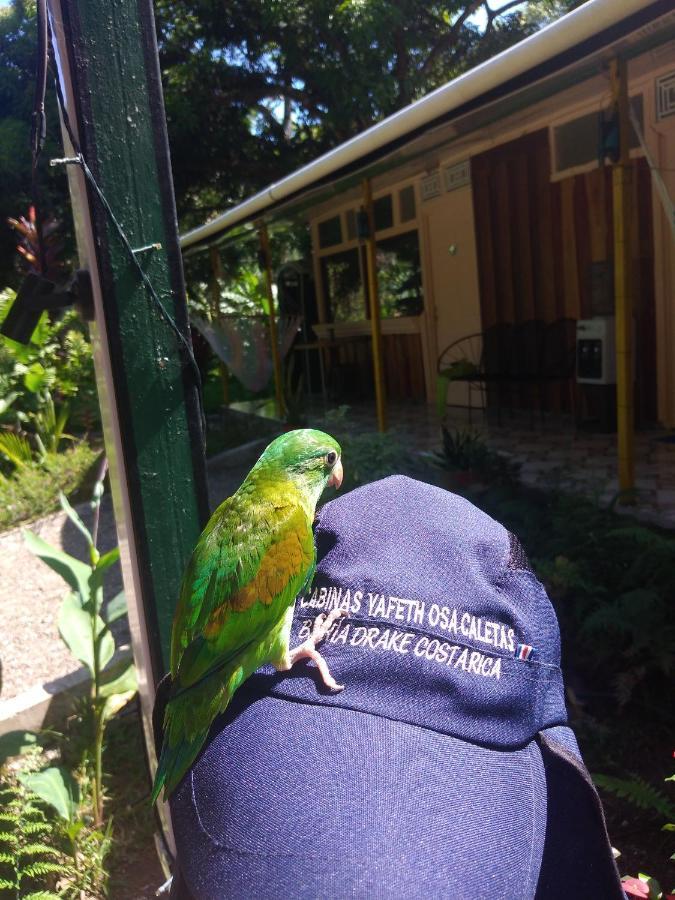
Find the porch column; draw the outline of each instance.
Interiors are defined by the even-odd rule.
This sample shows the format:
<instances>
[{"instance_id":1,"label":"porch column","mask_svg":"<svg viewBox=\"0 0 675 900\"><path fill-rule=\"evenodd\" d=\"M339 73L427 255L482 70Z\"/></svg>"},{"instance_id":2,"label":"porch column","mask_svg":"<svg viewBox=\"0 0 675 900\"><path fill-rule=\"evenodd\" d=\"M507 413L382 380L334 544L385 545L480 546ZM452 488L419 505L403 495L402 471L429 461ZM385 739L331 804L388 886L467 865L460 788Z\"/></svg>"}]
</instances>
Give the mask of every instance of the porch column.
<instances>
[{"instance_id":1,"label":"porch column","mask_svg":"<svg viewBox=\"0 0 675 900\"><path fill-rule=\"evenodd\" d=\"M376 259L376 246L375 227L371 184L369 179L363 179L363 197L364 207L368 222L368 234L366 240L367 277L371 324L373 366L378 427L379 431L383 432L387 430L387 415L382 346L379 298Z\"/></svg>"},{"instance_id":2,"label":"porch column","mask_svg":"<svg viewBox=\"0 0 675 900\"><path fill-rule=\"evenodd\" d=\"M276 411L279 418L283 417L285 410L283 394L282 374L277 332L274 297L272 287L273 283L271 267L271 258L267 225L263 222L258 227L260 246L260 254L261 266L264 270L267 297L268 301L270 337L275 387L275 399Z\"/></svg>"},{"instance_id":3,"label":"porch column","mask_svg":"<svg viewBox=\"0 0 675 900\"><path fill-rule=\"evenodd\" d=\"M616 344L617 392L617 426L619 487L621 491L630 491L634 486L634 402L633 365L633 308L630 235L632 208L632 168L629 155L629 107L626 59L614 58L611 63L612 92L619 125L619 154L612 171L613 199L614 275Z\"/></svg>"}]
</instances>

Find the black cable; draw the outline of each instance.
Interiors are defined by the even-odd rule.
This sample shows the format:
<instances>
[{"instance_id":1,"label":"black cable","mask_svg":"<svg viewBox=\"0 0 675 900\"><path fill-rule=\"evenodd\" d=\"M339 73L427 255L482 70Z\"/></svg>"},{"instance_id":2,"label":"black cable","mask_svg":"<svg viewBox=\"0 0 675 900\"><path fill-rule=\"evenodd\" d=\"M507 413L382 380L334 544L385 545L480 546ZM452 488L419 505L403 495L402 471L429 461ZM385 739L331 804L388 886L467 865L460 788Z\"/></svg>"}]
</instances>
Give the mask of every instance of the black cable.
<instances>
[{"instance_id":1,"label":"black cable","mask_svg":"<svg viewBox=\"0 0 675 900\"><path fill-rule=\"evenodd\" d=\"M31 128L31 200L34 211L38 249L40 274L47 275L47 265L42 224L42 214L38 191L38 162L46 137L46 122L45 105L48 53L48 36L46 0L37 0L36 10L37 24L37 50L35 86Z\"/></svg>"},{"instance_id":2,"label":"black cable","mask_svg":"<svg viewBox=\"0 0 675 900\"><path fill-rule=\"evenodd\" d=\"M38 43L36 65L36 76L34 98L34 106L32 115L31 144L32 156L35 164L44 145L46 134L46 126L45 103L47 72L48 46L47 16L46 9L46 0L37 0L37 35Z\"/></svg>"},{"instance_id":3,"label":"black cable","mask_svg":"<svg viewBox=\"0 0 675 900\"><path fill-rule=\"evenodd\" d=\"M206 422L203 404L201 374L190 344L162 302L149 278L140 264L123 229L85 160L80 148L68 115L58 75L55 79L56 90L59 106L65 127L79 165L116 231L132 263L136 269L145 287L160 313L175 334L192 370L197 390L200 416L202 427L202 443L205 448L206 436Z\"/></svg>"}]
</instances>

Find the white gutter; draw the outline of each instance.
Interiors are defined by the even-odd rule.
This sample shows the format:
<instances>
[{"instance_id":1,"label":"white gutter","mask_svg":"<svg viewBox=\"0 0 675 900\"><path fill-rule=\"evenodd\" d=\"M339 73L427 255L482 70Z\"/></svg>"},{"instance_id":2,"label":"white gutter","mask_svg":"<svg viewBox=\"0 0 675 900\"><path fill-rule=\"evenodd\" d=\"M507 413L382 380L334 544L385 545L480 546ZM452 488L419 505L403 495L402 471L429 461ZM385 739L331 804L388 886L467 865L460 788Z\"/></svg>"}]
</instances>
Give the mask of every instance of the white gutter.
<instances>
[{"instance_id":1,"label":"white gutter","mask_svg":"<svg viewBox=\"0 0 675 900\"><path fill-rule=\"evenodd\" d=\"M438 118L587 39L651 4L654 0L590 0L585 4L534 34L366 130L207 223L181 235L179 246L183 249L260 215L268 207Z\"/></svg>"}]
</instances>

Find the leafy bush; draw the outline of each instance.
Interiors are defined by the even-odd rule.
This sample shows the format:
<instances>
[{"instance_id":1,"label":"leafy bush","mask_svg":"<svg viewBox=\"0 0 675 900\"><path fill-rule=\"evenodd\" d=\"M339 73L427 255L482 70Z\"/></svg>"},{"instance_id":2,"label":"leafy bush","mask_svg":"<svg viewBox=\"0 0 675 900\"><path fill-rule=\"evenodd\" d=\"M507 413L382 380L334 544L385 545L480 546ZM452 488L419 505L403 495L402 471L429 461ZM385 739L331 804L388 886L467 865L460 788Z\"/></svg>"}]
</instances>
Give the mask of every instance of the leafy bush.
<instances>
[{"instance_id":1,"label":"leafy bush","mask_svg":"<svg viewBox=\"0 0 675 900\"><path fill-rule=\"evenodd\" d=\"M90 430L99 428L99 414L91 348L86 331L86 327L76 311L70 309L53 318L44 313L28 345L23 345L4 337L0 337L0 424L33 434L50 435L50 425L62 418L61 434L66 419L70 418L73 427ZM7 289L0 292L0 323L4 319L15 297L14 291Z\"/></svg>"},{"instance_id":2,"label":"leafy bush","mask_svg":"<svg viewBox=\"0 0 675 900\"><path fill-rule=\"evenodd\" d=\"M204 315L258 315L268 311L268 301L263 276L257 266L242 265L234 272L229 272L226 284L219 281L217 308L214 308L213 285L206 281L191 281L188 298L190 308Z\"/></svg>"},{"instance_id":3,"label":"leafy bush","mask_svg":"<svg viewBox=\"0 0 675 900\"><path fill-rule=\"evenodd\" d=\"M87 805L89 795L85 773L81 769L79 775L83 790L67 768L50 764L48 756L53 756L54 750L45 751L41 744L63 736L53 733L39 736L26 732L12 732L0 738L0 896L10 896L27 900L50 900L57 897L75 900L101 898L106 895L107 873L103 864L112 840L110 823L104 831L93 824Z\"/></svg>"},{"instance_id":4,"label":"leafy bush","mask_svg":"<svg viewBox=\"0 0 675 900\"><path fill-rule=\"evenodd\" d=\"M85 488L95 461L100 451L91 447L85 440L60 453L48 453L41 462L32 462L21 467L10 477L0 473L0 530L8 529L22 522L38 518L59 508L58 496L60 491L69 496Z\"/></svg>"},{"instance_id":5,"label":"leafy bush","mask_svg":"<svg viewBox=\"0 0 675 900\"><path fill-rule=\"evenodd\" d=\"M671 820L675 818L675 805L652 785L639 776L633 776L629 778L620 778L599 774L593 774L593 780L597 786L627 800L632 804L641 809L653 811L665 819Z\"/></svg>"},{"instance_id":6,"label":"leafy bush","mask_svg":"<svg viewBox=\"0 0 675 900\"><path fill-rule=\"evenodd\" d=\"M442 425L442 453L436 454L435 459L436 464L449 471L471 472L492 481L512 479L515 475L516 469L515 464L499 453L491 449L477 431L466 429L456 429L451 431Z\"/></svg>"},{"instance_id":7,"label":"leafy bush","mask_svg":"<svg viewBox=\"0 0 675 900\"><path fill-rule=\"evenodd\" d=\"M62 577L70 589L61 606L57 623L61 638L77 660L90 669L91 687L88 695L80 701L78 714L69 721L76 726L75 740L61 738L60 761L67 764L75 754L74 765L57 765L40 753L43 736L28 732L14 732L0 737L0 767L9 756L21 755L16 778L22 789L16 794L14 831L3 834L0 827L0 863L11 867L2 884L16 890L16 896L24 897L22 882L24 876L42 876L59 872L58 896L74 898L105 896L108 874L104 866L112 841L112 820L104 823L103 745L107 723L137 693L134 663L127 663L121 671L110 665L116 649L110 625L127 612L123 593L112 599L103 613L103 578L119 557L118 547L101 556L96 545L101 498L107 466L104 462L99 468L93 493L94 523L91 533L62 494L60 500L65 513L87 541L89 560L83 562L50 545L34 533L26 532L25 539L32 552ZM34 803L34 796L58 815L58 832L64 849L70 858L66 870L52 861L53 852L47 844L26 846L20 842L20 832L29 833L31 828L47 832L46 817ZM23 863L30 850L37 857L28 867ZM55 895L44 893L29 896L48 898Z\"/></svg>"},{"instance_id":8,"label":"leafy bush","mask_svg":"<svg viewBox=\"0 0 675 900\"><path fill-rule=\"evenodd\" d=\"M518 535L540 577L547 586L560 620L563 643L563 659L567 670L582 680L582 699L610 697L621 705L646 706L656 717L664 717L666 708L657 699L675 667L675 625L668 605L675 591L675 542L670 535L636 522L632 523L575 494L548 494L513 485L501 485L485 491L475 502Z\"/></svg>"}]
</instances>

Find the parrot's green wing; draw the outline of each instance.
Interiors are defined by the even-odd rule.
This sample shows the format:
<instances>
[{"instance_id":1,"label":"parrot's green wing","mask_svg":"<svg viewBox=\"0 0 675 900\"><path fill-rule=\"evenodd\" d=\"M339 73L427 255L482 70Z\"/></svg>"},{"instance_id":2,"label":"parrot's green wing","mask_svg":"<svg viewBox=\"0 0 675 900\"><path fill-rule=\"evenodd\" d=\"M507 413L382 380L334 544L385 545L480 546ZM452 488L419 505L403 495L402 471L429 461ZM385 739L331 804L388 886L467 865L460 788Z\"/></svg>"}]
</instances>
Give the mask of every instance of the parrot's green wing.
<instances>
[{"instance_id":1,"label":"parrot's green wing","mask_svg":"<svg viewBox=\"0 0 675 900\"><path fill-rule=\"evenodd\" d=\"M302 505L288 492L260 505L252 505L236 494L219 507L202 535L186 571L173 628L171 658L173 689L165 717L165 738L155 784L155 798L164 783L168 795L193 762L206 737L213 718L225 709L236 687L256 669L279 653L279 625L313 570L315 555L311 524Z\"/></svg>"},{"instance_id":2,"label":"parrot's green wing","mask_svg":"<svg viewBox=\"0 0 675 900\"><path fill-rule=\"evenodd\" d=\"M293 601L314 565L315 552L311 527L303 508L290 497L282 496L263 510L249 509L236 495L223 504L207 527L194 552L184 578L173 627L171 661L172 676L186 686L202 676L200 661L210 653L217 657L235 652L257 635L264 636ZM196 646L205 648L197 653Z\"/></svg>"}]
</instances>

